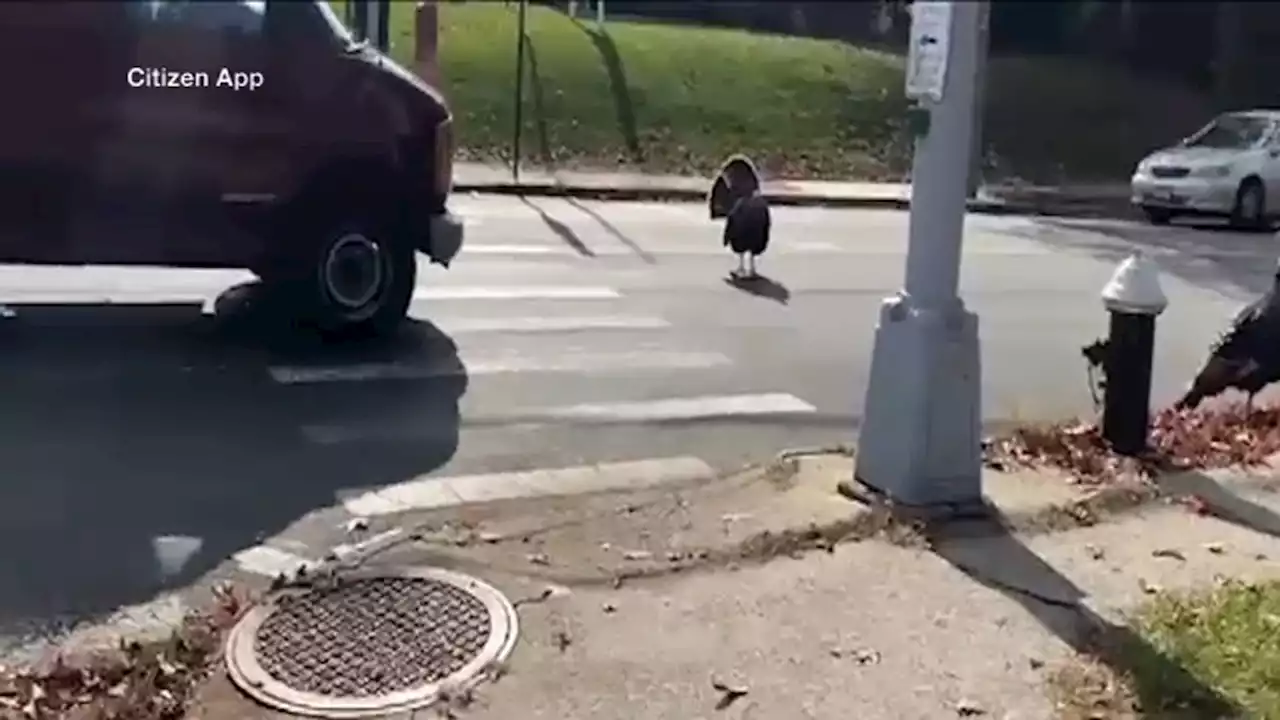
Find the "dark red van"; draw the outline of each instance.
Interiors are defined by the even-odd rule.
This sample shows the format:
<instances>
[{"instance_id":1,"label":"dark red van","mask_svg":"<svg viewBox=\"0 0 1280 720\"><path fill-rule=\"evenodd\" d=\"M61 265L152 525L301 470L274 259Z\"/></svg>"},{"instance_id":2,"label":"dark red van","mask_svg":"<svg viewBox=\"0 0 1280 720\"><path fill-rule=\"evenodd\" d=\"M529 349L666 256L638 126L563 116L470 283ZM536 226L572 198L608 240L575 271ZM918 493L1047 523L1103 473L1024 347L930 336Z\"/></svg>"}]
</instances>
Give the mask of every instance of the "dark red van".
<instances>
[{"instance_id":1,"label":"dark red van","mask_svg":"<svg viewBox=\"0 0 1280 720\"><path fill-rule=\"evenodd\" d=\"M249 268L286 298L301 320L327 331L387 331L405 316L415 286L417 251L445 266L460 252L464 227L448 210L453 146L451 114L440 93L381 53L354 39L324 0L10 0L0 5L0 181L0 263L150 265L199 268Z\"/></svg>"}]
</instances>

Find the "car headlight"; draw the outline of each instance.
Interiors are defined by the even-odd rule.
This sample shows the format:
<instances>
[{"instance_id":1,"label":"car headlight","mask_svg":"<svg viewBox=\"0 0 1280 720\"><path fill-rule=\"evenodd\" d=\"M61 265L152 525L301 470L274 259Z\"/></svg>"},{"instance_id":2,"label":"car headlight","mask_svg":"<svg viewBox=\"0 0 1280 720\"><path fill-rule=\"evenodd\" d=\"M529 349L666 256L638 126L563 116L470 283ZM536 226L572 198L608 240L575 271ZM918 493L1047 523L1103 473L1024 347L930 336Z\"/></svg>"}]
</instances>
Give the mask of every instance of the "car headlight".
<instances>
[{"instance_id":1,"label":"car headlight","mask_svg":"<svg viewBox=\"0 0 1280 720\"><path fill-rule=\"evenodd\" d=\"M1221 165L1219 166L1206 166L1194 169L1191 174L1196 177L1207 178L1221 178L1229 176L1233 168L1229 165Z\"/></svg>"},{"instance_id":2,"label":"car headlight","mask_svg":"<svg viewBox=\"0 0 1280 720\"><path fill-rule=\"evenodd\" d=\"M1151 166L1153 164L1150 159L1145 159L1139 162L1135 170L1135 174L1142 175L1146 175L1150 173Z\"/></svg>"}]
</instances>

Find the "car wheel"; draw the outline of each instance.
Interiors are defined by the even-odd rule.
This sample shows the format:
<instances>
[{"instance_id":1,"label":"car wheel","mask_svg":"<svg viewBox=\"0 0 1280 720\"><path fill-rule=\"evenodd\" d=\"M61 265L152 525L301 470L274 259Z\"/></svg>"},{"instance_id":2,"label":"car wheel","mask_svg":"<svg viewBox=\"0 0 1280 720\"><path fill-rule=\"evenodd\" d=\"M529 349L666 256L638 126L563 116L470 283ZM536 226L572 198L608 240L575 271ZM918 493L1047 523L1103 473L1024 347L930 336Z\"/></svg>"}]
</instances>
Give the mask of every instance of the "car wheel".
<instances>
[{"instance_id":1,"label":"car wheel","mask_svg":"<svg viewBox=\"0 0 1280 720\"><path fill-rule=\"evenodd\" d=\"M1239 229L1260 230L1265 229L1267 225L1267 217L1265 187L1261 181L1256 178L1248 178L1241 183L1237 192L1230 219L1231 225Z\"/></svg>"},{"instance_id":2,"label":"car wheel","mask_svg":"<svg viewBox=\"0 0 1280 720\"><path fill-rule=\"evenodd\" d=\"M1167 225L1173 218L1173 212L1168 209L1148 206L1143 206L1142 211L1150 223L1157 225Z\"/></svg>"},{"instance_id":3,"label":"car wheel","mask_svg":"<svg viewBox=\"0 0 1280 720\"><path fill-rule=\"evenodd\" d=\"M324 335L344 337L385 335L395 331L406 316L416 282L416 260L413 250L397 236L392 225L383 221L378 213L357 211L333 213L316 209L317 213L294 224L299 239L305 238L294 258L286 260L288 268L280 273L292 314Z\"/></svg>"}]
</instances>

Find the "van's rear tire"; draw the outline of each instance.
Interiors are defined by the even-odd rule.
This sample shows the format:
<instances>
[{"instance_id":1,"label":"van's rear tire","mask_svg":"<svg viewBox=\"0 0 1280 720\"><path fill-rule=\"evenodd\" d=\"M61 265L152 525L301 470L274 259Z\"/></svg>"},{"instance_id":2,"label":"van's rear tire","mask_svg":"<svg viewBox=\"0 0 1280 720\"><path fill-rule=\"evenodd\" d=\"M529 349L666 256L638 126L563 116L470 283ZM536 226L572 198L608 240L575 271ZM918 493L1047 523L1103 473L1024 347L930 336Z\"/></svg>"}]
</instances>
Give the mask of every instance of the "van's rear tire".
<instances>
[{"instance_id":1,"label":"van's rear tire","mask_svg":"<svg viewBox=\"0 0 1280 720\"><path fill-rule=\"evenodd\" d=\"M396 231L396 225L385 212L378 212L376 207L328 208L308 203L308 207L295 209L287 225L288 231L276 241L288 245L291 251L279 258L266 280L276 287L290 314L303 324L329 337L337 338L382 336L395 333L406 317L416 283L416 258L413 250Z\"/></svg>"}]
</instances>

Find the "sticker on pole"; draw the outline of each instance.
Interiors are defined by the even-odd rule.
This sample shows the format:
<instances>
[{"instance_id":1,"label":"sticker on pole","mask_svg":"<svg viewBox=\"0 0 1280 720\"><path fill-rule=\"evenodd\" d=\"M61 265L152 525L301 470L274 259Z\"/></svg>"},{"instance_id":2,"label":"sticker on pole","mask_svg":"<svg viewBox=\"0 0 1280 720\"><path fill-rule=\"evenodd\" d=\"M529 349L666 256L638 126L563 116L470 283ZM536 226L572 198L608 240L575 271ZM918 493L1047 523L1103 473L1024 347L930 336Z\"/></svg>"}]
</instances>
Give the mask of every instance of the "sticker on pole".
<instances>
[{"instance_id":1,"label":"sticker on pole","mask_svg":"<svg viewBox=\"0 0 1280 720\"><path fill-rule=\"evenodd\" d=\"M918 0L910 5L911 19L905 93L908 98L918 100L926 99L936 103L943 99L947 71L953 3L949 1L935 0Z\"/></svg>"}]
</instances>

